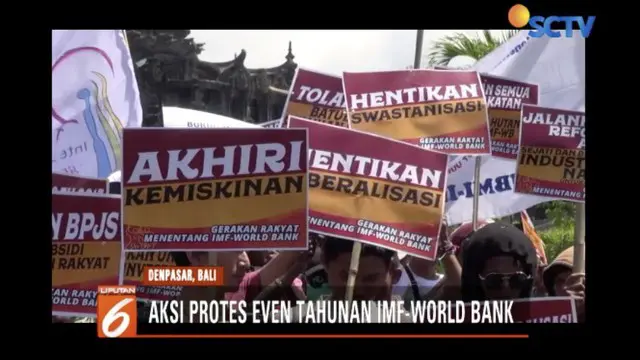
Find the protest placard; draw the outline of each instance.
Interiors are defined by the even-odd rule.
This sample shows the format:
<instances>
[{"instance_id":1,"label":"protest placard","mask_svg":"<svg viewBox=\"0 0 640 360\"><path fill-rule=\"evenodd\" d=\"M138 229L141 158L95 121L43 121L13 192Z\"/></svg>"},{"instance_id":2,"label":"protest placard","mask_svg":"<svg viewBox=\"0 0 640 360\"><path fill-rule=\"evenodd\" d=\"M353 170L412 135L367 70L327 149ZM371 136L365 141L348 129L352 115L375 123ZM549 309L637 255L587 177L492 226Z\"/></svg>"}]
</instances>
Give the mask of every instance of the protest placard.
<instances>
[{"instance_id":1,"label":"protest placard","mask_svg":"<svg viewBox=\"0 0 640 360\"><path fill-rule=\"evenodd\" d=\"M52 172L52 192L61 192L74 193L78 192L82 193L105 194L107 191L107 181L103 179L60 173Z\"/></svg>"},{"instance_id":2,"label":"protest placard","mask_svg":"<svg viewBox=\"0 0 640 360\"><path fill-rule=\"evenodd\" d=\"M125 251L183 251L202 250L215 251L238 250L290 250L307 248L307 137L305 129L183 129L143 128L123 131L122 199L123 203L123 238Z\"/></svg>"},{"instance_id":3,"label":"protest placard","mask_svg":"<svg viewBox=\"0 0 640 360\"><path fill-rule=\"evenodd\" d=\"M584 112L572 111L527 105L523 105L518 163L516 171L515 192L555 198L565 200L584 202L585 198L585 175L586 159L585 126L586 118Z\"/></svg>"},{"instance_id":4,"label":"protest placard","mask_svg":"<svg viewBox=\"0 0 640 360\"><path fill-rule=\"evenodd\" d=\"M121 285L121 258L122 250L120 226L120 201L119 196L77 193L53 193L52 198L52 294L53 316L96 316L96 292L98 285Z\"/></svg>"},{"instance_id":5,"label":"protest placard","mask_svg":"<svg viewBox=\"0 0 640 360\"><path fill-rule=\"evenodd\" d=\"M521 108L523 104L538 105L539 93L539 89L538 85L515 81L485 74L481 74L481 79L487 104L491 139L491 152L492 156L504 158L513 160L517 159L519 141Z\"/></svg>"},{"instance_id":6,"label":"protest placard","mask_svg":"<svg viewBox=\"0 0 640 360\"><path fill-rule=\"evenodd\" d=\"M490 154L490 142L487 112L483 91L478 73L474 71L454 70L404 70L383 72L343 73L343 81L349 120L351 128L418 145L425 149L439 151L451 154L464 154L471 155Z\"/></svg>"},{"instance_id":7,"label":"protest placard","mask_svg":"<svg viewBox=\"0 0 640 360\"><path fill-rule=\"evenodd\" d=\"M138 300L168 300L177 298L181 294L182 287L178 286L148 286L142 284L143 276L143 271L145 266L176 266L174 259L169 252L138 252L132 253L126 253L124 273L124 285L136 285L136 295Z\"/></svg>"},{"instance_id":8,"label":"protest placard","mask_svg":"<svg viewBox=\"0 0 640 360\"><path fill-rule=\"evenodd\" d=\"M515 322L534 323L577 323L577 317L575 301L572 297L539 297L535 298L514 299L511 313Z\"/></svg>"},{"instance_id":9,"label":"protest placard","mask_svg":"<svg viewBox=\"0 0 640 360\"><path fill-rule=\"evenodd\" d=\"M286 121L288 115L309 119L320 122L344 127L348 127L345 103L342 84L342 78L304 69L298 67L292 83L283 115L282 120Z\"/></svg>"},{"instance_id":10,"label":"protest placard","mask_svg":"<svg viewBox=\"0 0 640 360\"><path fill-rule=\"evenodd\" d=\"M422 150L416 146L370 134L290 116L288 126L292 128L309 128L309 187L310 197L309 220L310 230L323 234L345 238L408 253L423 258L434 259L437 247L436 239L439 231L444 205L444 189L446 182L447 154Z\"/></svg>"},{"instance_id":11,"label":"protest placard","mask_svg":"<svg viewBox=\"0 0 640 360\"><path fill-rule=\"evenodd\" d=\"M464 318L465 322L478 323L577 323L577 315L575 301L572 297L548 297L526 298L517 299L509 301L476 301L465 304Z\"/></svg>"}]
</instances>

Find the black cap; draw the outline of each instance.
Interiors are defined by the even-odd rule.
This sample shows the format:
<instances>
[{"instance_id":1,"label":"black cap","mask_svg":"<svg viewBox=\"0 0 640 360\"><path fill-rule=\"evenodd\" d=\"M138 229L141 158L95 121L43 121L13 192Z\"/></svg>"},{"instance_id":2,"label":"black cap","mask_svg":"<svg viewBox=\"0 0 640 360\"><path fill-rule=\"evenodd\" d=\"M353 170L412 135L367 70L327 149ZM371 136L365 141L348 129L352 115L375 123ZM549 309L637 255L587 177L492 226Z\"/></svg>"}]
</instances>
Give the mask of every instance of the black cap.
<instances>
[{"instance_id":1,"label":"black cap","mask_svg":"<svg viewBox=\"0 0 640 360\"><path fill-rule=\"evenodd\" d=\"M534 247L531 241L523 232L512 225L507 223L495 222L484 226L475 232L466 243L462 255L462 289L463 301L474 300L483 300L484 296L480 287L478 280L478 275L483 271L486 261L491 258L498 256L509 255L513 257L522 264L524 272L533 276L537 265L537 255ZM523 289L523 295L527 295L530 289Z\"/></svg>"},{"instance_id":2,"label":"black cap","mask_svg":"<svg viewBox=\"0 0 640 360\"><path fill-rule=\"evenodd\" d=\"M528 263L527 258L531 256L536 257L536 252L532 243L525 233L509 223L496 222L484 226L475 232L470 238L465 251L470 251L473 253L480 253L488 257L511 254L519 257L523 257L523 262Z\"/></svg>"}]
</instances>

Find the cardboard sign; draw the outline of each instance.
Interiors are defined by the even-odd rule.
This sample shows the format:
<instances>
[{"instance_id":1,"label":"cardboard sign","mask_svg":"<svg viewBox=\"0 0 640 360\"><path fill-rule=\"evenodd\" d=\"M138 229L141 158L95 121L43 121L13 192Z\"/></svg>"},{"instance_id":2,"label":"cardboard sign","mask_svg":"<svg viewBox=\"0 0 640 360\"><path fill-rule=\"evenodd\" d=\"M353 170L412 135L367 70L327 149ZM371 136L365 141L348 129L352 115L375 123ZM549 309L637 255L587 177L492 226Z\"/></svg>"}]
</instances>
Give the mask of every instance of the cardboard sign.
<instances>
[{"instance_id":1,"label":"cardboard sign","mask_svg":"<svg viewBox=\"0 0 640 360\"><path fill-rule=\"evenodd\" d=\"M309 165L310 169L309 182L310 201L309 220L310 230L323 234L345 238L408 253L423 258L434 259L444 204L444 190L446 182L447 155L422 149L405 143L339 127L289 116L289 128L305 128L309 130Z\"/></svg>"},{"instance_id":2,"label":"cardboard sign","mask_svg":"<svg viewBox=\"0 0 640 360\"><path fill-rule=\"evenodd\" d=\"M491 152L492 156L513 160L517 159L519 142L521 109L523 104L537 105L539 100L539 86L532 84L511 80L489 75L481 74L481 78L486 99L488 111L491 139Z\"/></svg>"},{"instance_id":3,"label":"cardboard sign","mask_svg":"<svg viewBox=\"0 0 640 360\"><path fill-rule=\"evenodd\" d=\"M465 304L464 321L474 323L577 323L577 317L575 301L572 297L540 297L538 298L532 298L516 299L512 301L476 301Z\"/></svg>"},{"instance_id":4,"label":"cardboard sign","mask_svg":"<svg viewBox=\"0 0 640 360\"><path fill-rule=\"evenodd\" d=\"M537 298L520 299L514 300L512 308L512 315L515 322L534 323L577 323L577 317L575 301L572 297L541 297Z\"/></svg>"},{"instance_id":5,"label":"cardboard sign","mask_svg":"<svg viewBox=\"0 0 640 360\"><path fill-rule=\"evenodd\" d=\"M585 179L586 157L585 130L586 117L584 112L555 109L524 105L522 109L522 119L520 139L520 148L516 173L515 192L555 198L565 200L580 202L585 202Z\"/></svg>"},{"instance_id":6,"label":"cardboard sign","mask_svg":"<svg viewBox=\"0 0 640 360\"><path fill-rule=\"evenodd\" d=\"M96 316L96 292L98 285L121 285L121 257L122 250L120 226L120 200L118 196L109 195L53 193L52 198L52 300L54 316Z\"/></svg>"},{"instance_id":7,"label":"cardboard sign","mask_svg":"<svg viewBox=\"0 0 640 360\"><path fill-rule=\"evenodd\" d=\"M305 129L181 129L143 128L123 131L123 157L122 186L124 247L126 251L183 251L204 250L208 251L249 250L294 250L307 248L307 135Z\"/></svg>"},{"instance_id":8,"label":"cardboard sign","mask_svg":"<svg viewBox=\"0 0 640 360\"><path fill-rule=\"evenodd\" d=\"M348 127L348 122L346 114L345 100L343 92L342 79L338 77L300 68L298 67L288 95L286 108L283 114L283 120L286 120L288 116L295 116L333 125Z\"/></svg>"},{"instance_id":9,"label":"cardboard sign","mask_svg":"<svg viewBox=\"0 0 640 360\"><path fill-rule=\"evenodd\" d=\"M434 150L451 154L462 154L471 155L490 154L490 139L486 105L483 91L478 73L474 71L454 70L403 70L399 71L352 73L343 73L343 81L349 120L351 128L418 145L425 149Z\"/></svg>"},{"instance_id":10,"label":"cardboard sign","mask_svg":"<svg viewBox=\"0 0 640 360\"><path fill-rule=\"evenodd\" d=\"M178 286L148 286L142 284L143 276L143 271L145 266L176 266L175 262L169 252L126 252L124 275L124 285L136 285L136 295L138 300L169 300L177 298L182 291L182 287Z\"/></svg>"},{"instance_id":11,"label":"cardboard sign","mask_svg":"<svg viewBox=\"0 0 640 360\"><path fill-rule=\"evenodd\" d=\"M169 252L138 252L134 253L125 253L125 259L123 279L124 285L132 285L136 286L137 301L154 300L168 300L177 298L180 295L182 287L172 286L150 286L142 285L143 271L145 266L176 266L175 262ZM110 193L121 195L121 172L116 172L109 177L110 185L111 186Z\"/></svg>"},{"instance_id":12,"label":"cardboard sign","mask_svg":"<svg viewBox=\"0 0 640 360\"><path fill-rule=\"evenodd\" d=\"M101 179L53 172L52 175L52 192L78 193L106 194L107 190L107 180Z\"/></svg>"}]
</instances>

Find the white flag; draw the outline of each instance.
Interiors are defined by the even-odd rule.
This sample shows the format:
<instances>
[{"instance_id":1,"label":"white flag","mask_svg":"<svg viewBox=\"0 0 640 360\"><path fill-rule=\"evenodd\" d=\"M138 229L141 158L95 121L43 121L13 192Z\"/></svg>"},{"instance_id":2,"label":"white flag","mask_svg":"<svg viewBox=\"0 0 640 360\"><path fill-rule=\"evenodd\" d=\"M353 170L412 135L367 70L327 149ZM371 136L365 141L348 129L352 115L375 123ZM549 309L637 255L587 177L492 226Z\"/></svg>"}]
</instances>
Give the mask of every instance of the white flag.
<instances>
[{"instance_id":1,"label":"white flag","mask_svg":"<svg viewBox=\"0 0 640 360\"><path fill-rule=\"evenodd\" d=\"M585 97L585 39L578 35L577 30L572 38L530 38L526 30L521 32L475 64L474 69L478 71L515 80L538 84L540 88L540 106L584 111ZM481 182L478 218L483 219L505 216L519 212L537 204L552 200L545 197L518 194L513 192L516 162L493 157L484 157L480 174ZM473 197L474 162L472 158L456 156L451 159L448 178L446 217L448 224L457 224L472 221Z\"/></svg>"},{"instance_id":2,"label":"white flag","mask_svg":"<svg viewBox=\"0 0 640 360\"><path fill-rule=\"evenodd\" d=\"M121 167L121 131L123 127L140 127L142 123L142 111L137 83L129 50L122 30L53 30L52 35L52 171L63 172L106 179L112 173Z\"/></svg>"}]
</instances>

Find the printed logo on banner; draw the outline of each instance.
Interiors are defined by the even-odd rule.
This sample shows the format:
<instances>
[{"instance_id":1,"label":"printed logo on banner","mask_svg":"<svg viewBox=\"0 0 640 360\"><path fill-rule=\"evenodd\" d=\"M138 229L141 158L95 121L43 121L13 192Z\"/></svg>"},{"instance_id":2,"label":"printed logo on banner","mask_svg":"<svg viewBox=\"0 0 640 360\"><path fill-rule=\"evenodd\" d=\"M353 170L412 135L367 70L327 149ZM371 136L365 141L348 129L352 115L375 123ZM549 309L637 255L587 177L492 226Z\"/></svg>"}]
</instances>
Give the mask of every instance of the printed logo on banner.
<instances>
[{"instance_id":1,"label":"printed logo on banner","mask_svg":"<svg viewBox=\"0 0 640 360\"><path fill-rule=\"evenodd\" d=\"M130 53L124 38L126 36L122 30L53 30L52 38L52 170L74 174L105 178L121 165L121 131L123 127L140 127L142 122L142 111L139 98L139 93Z\"/></svg>"},{"instance_id":2,"label":"printed logo on banner","mask_svg":"<svg viewBox=\"0 0 640 360\"><path fill-rule=\"evenodd\" d=\"M139 128L123 130L123 226L125 250L142 251L236 250L295 250L307 248L307 138L306 129L190 129Z\"/></svg>"},{"instance_id":3,"label":"printed logo on banner","mask_svg":"<svg viewBox=\"0 0 640 360\"><path fill-rule=\"evenodd\" d=\"M298 67L287 98L286 108L283 114L282 121L286 121L289 116L295 116L333 125L344 127L348 127L348 122L346 114L346 107L341 77L329 75L310 70L306 70Z\"/></svg>"},{"instance_id":4,"label":"printed logo on banner","mask_svg":"<svg viewBox=\"0 0 640 360\"><path fill-rule=\"evenodd\" d=\"M96 317L96 287L100 284L120 284L122 249L120 230L120 196L77 193L53 193L52 198L52 306L53 316L85 316Z\"/></svg>"},{"instance_id":5,"label":"printed logo on banner","mask_svg":"<svg viewBox=\"0 0 640 360\"><path fill-rule=\"evenodd\" d=\"M586 117L584 112L572 111L524 105L522 109L522 119L520 141L520 149L516 173L515 192L555 198L570 201L585 202L585 179L586 157L585 130Z\"/></svg>"},{"instance_id":6,"label":"printed logo on banner","mask_svg":"<svg viewBox=\"0 0 640 360\"><path fill-rule=\"evenodd\" d=\"M382 72L343 73L343 84L347 102L349 123L351 128L420 146L425 149L439 151L449 154L472 155L490 154L490 145L489 128L484 94L478 73L474 71L460 70L424 70L420 69Z\"/></svg>"},{"instance_id":7,"label":"printed logo on banner","mask_svg":"<svg viewBox=\"0 0 640 360\"><path fill-rule=\"evenodd\" d=\"M532 84L510 80L485 74L481 74L481 78L487 103L491 138L491 148L492 156L500 157L513 160L517 158L519 142L521 109L523 104L537 105L539 100L539 86Z\"/></svg>"},{"instance_id":8,"label":"printed logo on banner","mask_svg":"<svg viewBox=\"0 0 640 360\"><path fill-rule=\"evenodd\" d=\"M428 259L434 259L437 248L437 238L443 213L447 163L447 154L423 150L416 146L370 134L289 116L288 127L309 129L309 189L310 195L309 224L311 231L368 243Z\"/></svg>"},{"instance_id":9,"label":"printed logo on banner","mask_svg":"<svg viewBox=\"0 0 640 360\"><path fill-rule=\"evenodd\" d=\"M98 286L97 311L97 323L98 337L103 338L135 337L137 333L137 311L136 290L136 286Z\"/></svg>"},{"instance_id":10,"label":"printed logo on banner","mask_svg":"<svg viewBox=\"0 0 640 360\"><path fill-rule=\"evenodd\" d=\"M85 125L92 139L98 169L97 176L106 178L118 165L120 150L120 141L119 134L122 129L122 123L111 107L107 91L109 78L104 74L111 75L114 71L113 61L103 49L96 47L78 47L68 50L52 64L52 79L56 90L69 86L73 86L73 82L69 82L69 78L62 75L74 69L78 69L80 64L91 64L95 66L87 72L87 79L77 84L77 88L68 90L76 93L77 98L82 101L84 109L78 112L82 117ZM60 124L54 136L57 143L68 124L80 124L78 119L63 117L56 105L52 103L52 118ZM88 151L88 144L84 142L70 146L68 149L63 149L59 156L64 157L71 157L75 153ZM108 148L115 155L115 159L110 159ZM100 69L99 64L105 65L104 69ZM102 133L107 139L101 138ZM65 71L65 66L69 68Z\"/></svg>"},{"instance_id":11,"label":"printed logo on banner","mask_svg":"<svg viewBox=\"0 0 640 360\"><path fill-rule=\"evenodd\" d=\"M534 29L528 32L530 37L539 38L546 36L553 38L558 38L562 36L562 32L553 30L558 28L558 23L563 24L564 30L564 36L569 37L573 37L573 26L576 22L583 38L587 38L591 33L595 20L596 16L588 16L586 20L581 16L530 16L530 12L528 8L520 4L516 4L509 9L508 18L511 25L517 28L521 28L528 25Z\"/></svg>"}]
</instances>

